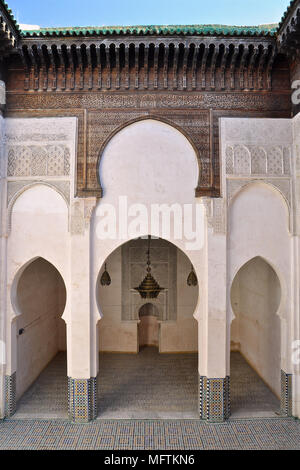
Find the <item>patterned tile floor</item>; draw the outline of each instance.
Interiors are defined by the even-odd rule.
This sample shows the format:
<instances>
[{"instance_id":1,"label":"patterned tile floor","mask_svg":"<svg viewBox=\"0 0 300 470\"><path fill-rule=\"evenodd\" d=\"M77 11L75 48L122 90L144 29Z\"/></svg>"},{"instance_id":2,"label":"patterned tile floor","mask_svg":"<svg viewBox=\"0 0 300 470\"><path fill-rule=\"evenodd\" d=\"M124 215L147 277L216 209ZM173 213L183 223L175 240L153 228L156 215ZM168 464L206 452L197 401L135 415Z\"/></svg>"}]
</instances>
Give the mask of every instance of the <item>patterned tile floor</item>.
<instances>
[{"instance_id":1,"label":"patterned tile floor","mask_svg":"<svg viewBox=\"0 0 300 470\"><path fill-rule=\"evenodd\" d=\"M61 420L8 420L0 423L0 450L95 450L99 449L114 450L194 450L198 449L213 450L220 450L224 449L233 450L300 450L300 422L293 419L270 419L233 420L223 424L205 424L195 420L162 421L158 420L130 420L103 420L85 425L77 425Z\"/></svg>"},{"instance_id":2,"label":"patterned tile floor","mask_svg":"<svg viewBox=\"0 0 300 470\"><path fill-rule=\"evenodd\" d=\"M276 411L279 411L280 407L280 401L265 384L260 378L254 370L250 367L241 354L234 352L231 355L231 412L233 417L250 417L254 416L259 417L269 417L274 416Z\"/></svg>"},{"instance_id":3,"label":"patterned tile floor","mask_svg":"<svg viewBox=\"0 0 300 470\"><path fill-rule=\"evenodd\" d=\"M198 419L197 403L198 391L197 354L166 354L160 355L155 348L145 348L137 355L115 354L106 354L100 355L99 404L99 419ZM67 418L67 402L66 357L64 353L59 353L19 401L16 413L12 420L25 419L54 419ZM239 353L233 353L231 361L232 365L231 378L231 402L233 417L267 417L274 416L274 412L279 409L279 401L258 376L248 365Z\"/></svg>"}]
</instances>

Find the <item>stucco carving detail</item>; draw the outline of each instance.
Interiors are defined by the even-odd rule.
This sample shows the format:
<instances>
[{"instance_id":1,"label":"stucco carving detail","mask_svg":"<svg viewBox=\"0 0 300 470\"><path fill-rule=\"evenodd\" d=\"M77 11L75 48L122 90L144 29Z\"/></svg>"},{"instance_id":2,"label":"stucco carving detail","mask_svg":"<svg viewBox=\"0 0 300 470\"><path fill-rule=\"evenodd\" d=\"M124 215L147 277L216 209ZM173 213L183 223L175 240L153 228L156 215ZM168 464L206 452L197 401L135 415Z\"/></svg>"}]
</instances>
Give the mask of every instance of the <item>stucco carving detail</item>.
<instances>
[{"instance_id":1,"label":"stucco carving detail","mask_svg":"<svg viewBox=\"0 0 300 470\"><path fill-rule=\"evenodd\" d=\"M217 199L204 198L203 200L206 210L207 219L209 228L213 229L215 234L226 234L226 204L224 198L215 198Z\"/></svg>"},{"instance_id":2,"label":"stucco carving detail","mask_svg":"<svg viewBox=\"0 0 300 470\"><path fill-rule=\"evenodd\" d=\"M238 145L234 147L234 169L236 174L238 174L245 175L250 174L251 164L251 158L249 150L244 146L242 145Z\"/></svg>"},{"instance_id":3,"label":"stucco carving detail","mask_svg":"<svg viewBox=\"0 0 300 470\"><path fill-rule=\"evenodd\" d=\"M228 144L225 149L226 165L226 175L237 175L241 176L254 175L285 176L290 176L291 172L291 148L288 146L270 146L236 145Z\"/></svg>"},{"instance_id":4,"label":"stucco carving detail","mask_svg":"<svg viewBox=\"0 0 300 470\"><path fill-rule=\"evenodd\" d=\"M71 235L83 235L85 231L85 227L84 208L84 201L75 201L73 205L72 204L71 215L71 220L70 227Z\"/></svg>"},{"instance_id":5,"label":"stucco carving detail","mask_svg":"<svg viewBox=\"0 0 300 470\"><path fill-rule=\"evenodd\" d=\"M63 144L59 145L49 145L43 146L31 145L27 146L23 145L11 147L8 148L8 168L7 172L9 177L32 176L70 176L70 151L69 147Z\"/></svg>"},{"instance_id":6,"label":"stucco carving detail","mask_svg":"<svg viewBox=\"0 0 300 470\"><path fill-rule=\"evenodd\" d=\"M267 170L267 154L264 148L262 147L254 147L251 151L251 171L253 175L256 174L266 174Z\"/></svg>"},{"instance_id":7,"label":"stucco carving detail","mask_svg":"<svg viewBox=\"0 0 300 470\"><path fill-rule=\"evenodd\" d=\"M8 209L7 228L7 233L9 234L11 230L11 224L12 212L14 204L18 197L27 190L37 185L45 185L55 190L64 198L65 202L69 205L70 201L70 181L53 181L49 182L41 180L19 180L17 181L9 181L7 185L7 205Z\"/></svg>"},{"instance_id":8,"label":"stucco carving detail","mask_svg":"<svg viewBox=\"0 0 300 470\"><path fill-rule=\"evenodd\" d=\"M266 178L262 179L245 179L241 180L233 179L235 180L227 179L227 196L228 206L232 200L239 191L246 186L252 183L265 183L270 185L278 189L283 196L287 203L290 209L291 205L291 183L289 179L270 179Z\"/></svg>"},{"instance_id":9,"label":"stucco carving detail","mask_svg":"<svg viewBox=\"0 0 300 470\"><path fill-rule=\"evenodd\" d=\"M19 180L17 181L9 181L7 191L7 206L9 207L21 193L33 186L38 184L45 185L57 190L64 198L69 205L70 199L70 181L53 181L49 182L41 180Z\"/></svg>"}]
</instances>

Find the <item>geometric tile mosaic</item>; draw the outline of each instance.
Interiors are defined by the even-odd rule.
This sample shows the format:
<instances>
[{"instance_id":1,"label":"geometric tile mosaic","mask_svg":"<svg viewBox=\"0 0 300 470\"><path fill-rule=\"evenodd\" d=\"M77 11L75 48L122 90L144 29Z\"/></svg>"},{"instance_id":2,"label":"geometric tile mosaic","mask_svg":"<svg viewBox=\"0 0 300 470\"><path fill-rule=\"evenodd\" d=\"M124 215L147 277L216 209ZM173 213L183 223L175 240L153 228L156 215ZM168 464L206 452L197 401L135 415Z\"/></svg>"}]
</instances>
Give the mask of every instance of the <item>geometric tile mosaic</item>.
<instances>
[{"instance_id":1,"label":"geometric tile mosaic","mask_svg":"<svg viewBox=\"0 0 300 470\"><path fill-rule=\"evenodd\" d=\"M229 377L218 379L209 379L209 378L199 376L199 411L200 419L203 420L214 423L219 423L229 418L230 414L230 379Z\"/></svg>"},{"instance_id":2,"label":"geometric tile mosaic","mask_svg":"<svg viewBox=\"0 0 300 470\"><path fill-rule=\"evenodd\" d=\"M68 396L69 418L72 422L79 423L86 423L91 421L97 418L97 378L83 379L76 379L68 378Z\"/></svg>"},{"instance_id":3,"label":"geometric tile mosaic","mask_svg":"<svg viewBox=\"0 0 300 470\"><path fill-rule=\"evenodd\" d=\"M282 415L285 416L292 416L292 375L290 374L286 374L282 369L281 374L281 405L280 410Z\"/></svg>"},{"instance_id":4,"label":"geometric tile mosaic","mask_svg":"<svg viewBox=\"0 0 300 470\"><path fill-rule=\"evenodd\" d=\"M300 450L300 422L291 418L269 418L266 419L230 420L225 423L216 425L197 420L129 420L98 421L87 424L75 424L68 421L58 420L6 420L0 423L0 450L128 450L224 450Z\"/></svg>"},{"instance_id":5,"label":"geometric tile mosaic","mask_svg":"<svg viewBox=\"0 0 300 470\"><path fill-rule=\"evenodd\" d=\"M5 376L5 417L9 417L13 416L16 410L16 373L14 373L10 376Z\"/></svg>"}]
</instances>

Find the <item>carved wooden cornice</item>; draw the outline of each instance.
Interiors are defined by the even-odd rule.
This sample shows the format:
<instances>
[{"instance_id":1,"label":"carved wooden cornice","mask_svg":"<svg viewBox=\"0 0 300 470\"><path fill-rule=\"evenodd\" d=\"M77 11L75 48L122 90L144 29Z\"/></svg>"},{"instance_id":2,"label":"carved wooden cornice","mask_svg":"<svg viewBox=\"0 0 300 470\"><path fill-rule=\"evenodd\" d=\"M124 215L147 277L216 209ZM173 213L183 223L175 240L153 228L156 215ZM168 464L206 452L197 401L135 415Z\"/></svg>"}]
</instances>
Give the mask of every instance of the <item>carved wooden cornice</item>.
<instances>
[{"instance_id":1,"label":"carved wooden cornice","mask_svg":"<svg viewBox=\"0 0 300 470\"><path fill-rule=\"evenodd\" d=\"M0 0L0 58L2 59L10 54L14 49L17 45L18 40L20 36L20 31L18 26L12 14L11 10L9 10L7 6L3 0Z\"/></svg>"},{"instance_id":2,"label":"carved wooden cornice","mask_svg":"<svg viewBox=\"0 0 300 470\"><path fill-rule=\"evenodd\" d=\"M300 37L300 0L293 0L290 5L281 22L278 29L277 39L279 50L291 57L295 56L299 57Z\"/></svg>"},{"instance_id":3,"label":"carved wooden cornice","mask_svg":"<svg viewBox=\"0 0 300 470\"><path fill-rule=\"evenodd\" d=\"M229 38L205 37L174 38L125 37L116 39L46 39L22 39L19 50L25 69L24 90L55 90L59 91L88 90L164 89L183 90L272 90L272 69L277 50L275 38Z\"/></svg>"}]
</instances>

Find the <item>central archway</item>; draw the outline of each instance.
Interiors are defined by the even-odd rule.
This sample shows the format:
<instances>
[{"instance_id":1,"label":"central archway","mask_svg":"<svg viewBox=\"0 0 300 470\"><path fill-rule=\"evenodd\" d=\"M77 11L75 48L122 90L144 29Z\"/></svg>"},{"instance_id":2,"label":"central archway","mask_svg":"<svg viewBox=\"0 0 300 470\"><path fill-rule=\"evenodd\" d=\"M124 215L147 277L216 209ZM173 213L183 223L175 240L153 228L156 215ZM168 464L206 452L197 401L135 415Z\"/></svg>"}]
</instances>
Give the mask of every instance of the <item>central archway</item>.
<instances>
[{"instance_id":1,"label":"central archway","mask_svg":"<svg viewBox=\"0 0 300 470\"><path fill-rule=\"evenodd\" d=\"M129 241L112 252L106 260L99 273L97 285L97 302L102 318L99 323L100 366L99 397L99 417L104 418L112 418L121 415L143 418L162 416L175 417L174 412L183 417L198 417L198 324L194 316L198 302L199 286L187 283L192 267L192 263L185 253L168 241L160 239L151 239L151 271L158 284L164 288L156 299L142 299L135 289L146 276L148 239L146 237Z\"/></svg>"}]
</instances>

